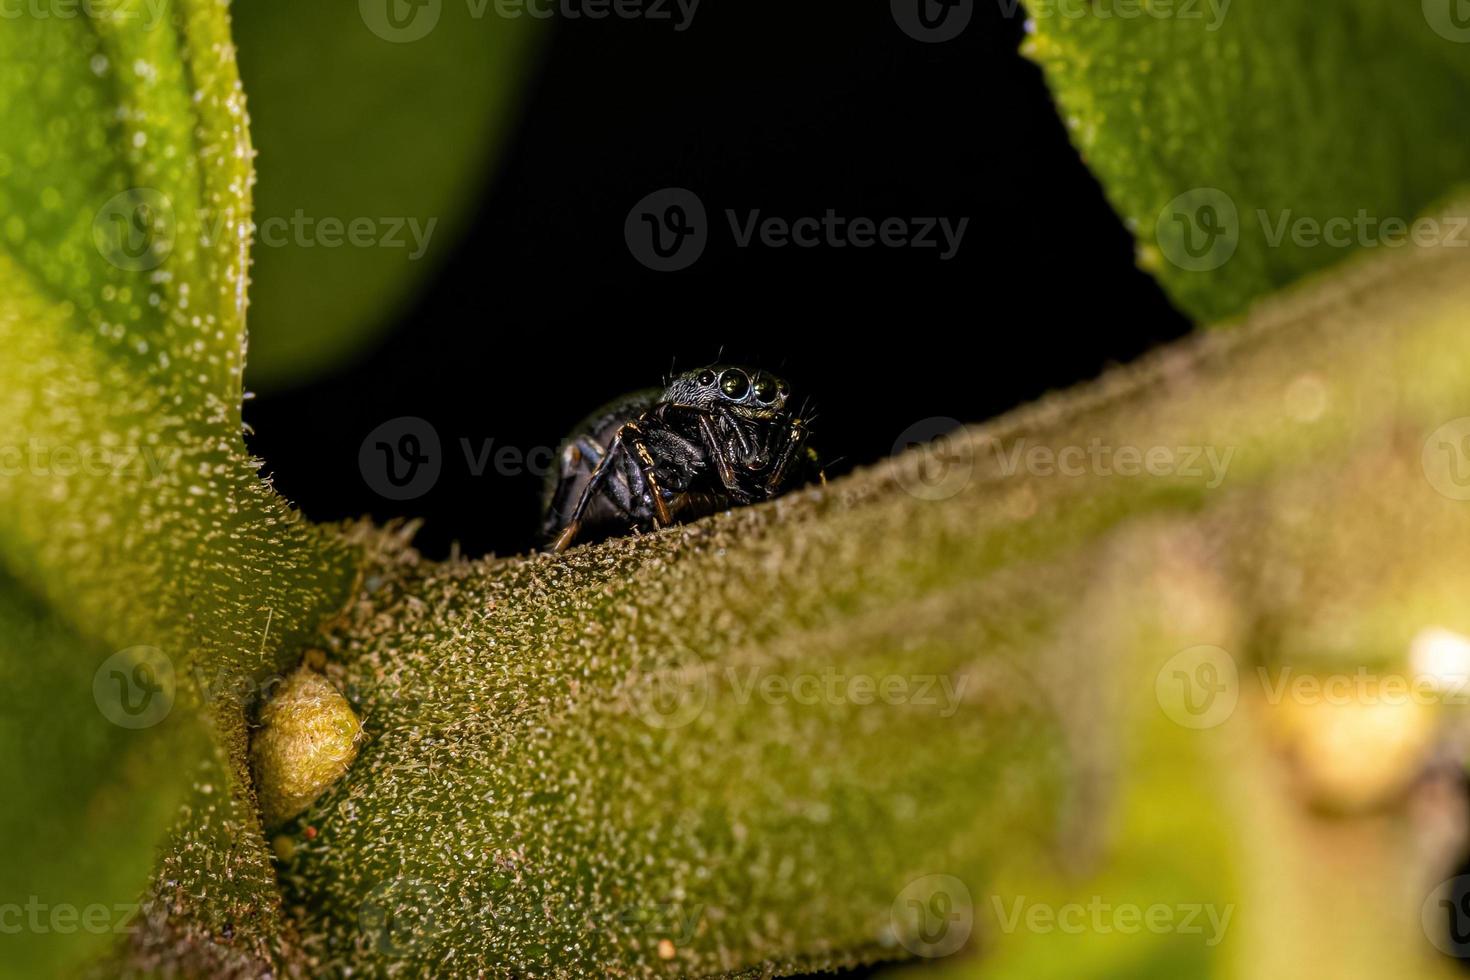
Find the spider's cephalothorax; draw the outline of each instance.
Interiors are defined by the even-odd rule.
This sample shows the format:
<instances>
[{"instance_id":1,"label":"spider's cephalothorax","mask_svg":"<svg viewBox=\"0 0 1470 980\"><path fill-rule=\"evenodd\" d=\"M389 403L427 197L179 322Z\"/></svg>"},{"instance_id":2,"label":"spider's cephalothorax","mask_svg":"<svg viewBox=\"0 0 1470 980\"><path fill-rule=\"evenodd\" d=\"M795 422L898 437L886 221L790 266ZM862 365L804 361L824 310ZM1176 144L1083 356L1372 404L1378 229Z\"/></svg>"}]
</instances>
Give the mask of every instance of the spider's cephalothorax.
<instances>
[{"instance_id":1,"label":"spider's cephalothorax","mask_svg":"<svg viewBox=\"0 0 1470 980\"><path fill-rule=\"evenodd\" d=\"M732 506L765 500L810 481L822 479L820 461L807 444L807 423L791 406L788 383L768 373L731 366L711 366L677 375L665 388L632 394L608 405L581 424L562 446L547 498L543 533L550 548L559 552L579 540L598 539L695 519Z\"/></svg>"}]
</instances>

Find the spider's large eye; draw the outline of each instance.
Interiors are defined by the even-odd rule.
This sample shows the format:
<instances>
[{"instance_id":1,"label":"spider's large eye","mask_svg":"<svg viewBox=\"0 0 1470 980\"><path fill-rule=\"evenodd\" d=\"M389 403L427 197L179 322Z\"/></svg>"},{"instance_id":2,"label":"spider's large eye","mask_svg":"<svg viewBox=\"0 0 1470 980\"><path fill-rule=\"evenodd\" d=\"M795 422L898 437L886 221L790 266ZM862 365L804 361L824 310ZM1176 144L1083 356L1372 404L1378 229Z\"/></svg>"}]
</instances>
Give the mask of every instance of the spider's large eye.
<instances>
[{"instance_id":1,"label":"spider's large eye","mask_svg":"<svg viewBox=\"0 0 1470 980\"><path fill-rule=\"evenodd\" d=\"M698 383L702 386L706 387L711 386L715 383L716 377L713 371L705 368L698 376Z\"/></svg>"},{"instance_id":2,"label":"spider's large eye","mask_svg":"<svg viewBox=\"0 0 1470 980\"><path fill-rule=\"evenodd\" d=\"M769 377L761 376L754 383L754 389L758 400L764 404L771 404L776 400L778 392L777 383Z\"/></svg>"},{"instance_id":3,"label":"spider's large eye","mask_svg":"<svg viewBox=\"0 0 1470 980\"><path fill-rule=\"evenodd\" d=\"M726 370L721 376L720 381L721 389L724 395L734 400L743 399L748 392L750 387L748 378L741 370Z\"/></svg>"}]
</instances>

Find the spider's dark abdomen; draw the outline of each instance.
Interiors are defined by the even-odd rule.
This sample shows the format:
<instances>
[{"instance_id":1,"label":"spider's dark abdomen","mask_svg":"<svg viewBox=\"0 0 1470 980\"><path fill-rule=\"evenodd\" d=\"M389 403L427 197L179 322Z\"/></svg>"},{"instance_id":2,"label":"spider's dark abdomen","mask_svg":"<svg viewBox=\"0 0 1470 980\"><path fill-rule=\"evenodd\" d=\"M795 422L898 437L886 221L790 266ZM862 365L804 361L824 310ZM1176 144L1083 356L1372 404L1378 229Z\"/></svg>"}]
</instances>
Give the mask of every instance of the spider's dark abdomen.
<instances>
[{"instance_id":1,"label":"spider's dark abdomen","mask_svg":"<svg viewBox=\"0 0 1470 980\"><path fill-rule=\"evenodd\" d=\"M559 447L543 496L543 520L541 529L543 540L549 542L564 528L597 463L611 444L614 435L622 425L637 418L657 404L662 393L661 389L648 389L619 398L603 406L576 426ZM586 532L583 540L595 540L627 531L625 526L619 526L620 512L603 498L591 503L584 521ZM593 446L599 455L595 457L586 451Z\"/></svg>"}]
</instances>

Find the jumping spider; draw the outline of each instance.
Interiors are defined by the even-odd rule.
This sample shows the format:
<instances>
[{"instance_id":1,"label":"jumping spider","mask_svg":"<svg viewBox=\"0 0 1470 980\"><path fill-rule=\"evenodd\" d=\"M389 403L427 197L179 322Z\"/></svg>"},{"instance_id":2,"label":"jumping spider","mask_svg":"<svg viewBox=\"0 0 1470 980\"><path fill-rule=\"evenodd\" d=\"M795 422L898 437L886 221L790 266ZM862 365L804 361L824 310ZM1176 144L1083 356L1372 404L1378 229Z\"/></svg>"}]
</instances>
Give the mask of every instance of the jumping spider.
<instances>
[{"instance_id":1,"label":"jumping spider","mask_svg":"<svg viewBox=\"0 0 1470 980\"><path fill-rule=\"evenodd\" d=\"M765 372L717 364L678 375L666 387L632 394L609 404L579 425L561 448L558 469L550 483L542 531L549 548L560 553L578 540L592 540L689 521L733 506L762 501L814 480L825 482L818 455L807 446L807 421L789 406L790 388L784 380Z\"/></svg>"}]
</instances>

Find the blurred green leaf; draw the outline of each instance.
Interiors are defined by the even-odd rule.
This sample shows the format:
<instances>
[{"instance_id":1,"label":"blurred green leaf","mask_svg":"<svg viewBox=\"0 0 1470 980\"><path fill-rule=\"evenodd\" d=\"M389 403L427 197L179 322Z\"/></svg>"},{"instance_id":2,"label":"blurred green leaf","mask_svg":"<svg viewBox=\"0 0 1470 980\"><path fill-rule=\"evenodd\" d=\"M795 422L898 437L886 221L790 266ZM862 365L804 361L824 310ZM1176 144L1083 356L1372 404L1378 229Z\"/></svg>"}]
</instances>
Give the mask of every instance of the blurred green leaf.
<instances>
[{"instance_id":1,"label":"blurred green leaf","mask_svg":"<svg viewBox=\"0 0 1470 980\"><path fill-rule=\"evenodd\" d=\"M1030 34L1023 50L1043 68L1075 145L1138 240L1139 263L1157 275L1181 309L1202 322L1215 322L1243 310L1250 301L1343 259L1354 249L1407 244L1410 223L1470 177L1470 133L1462 123L1470 94L1470 30L1453 21L1457 0L1348 0L1328 6L1308 0L1077 3L1066 0L1025 0ZM1470 245L1470 230L1439 225L1438 234Z\"/></svg>"},{"instance_id":2,"label":"blurred green leaf","mask_svg":"<svg viewBox=\"0 0 1470 980\"><path fill-rule=\"evenodd\" d=\"M264 388L305 381L369 345L448 256L476 213L480 196L514 116L542 25L528 15L505 17L496 3L400 4L399 0L364 0L360 3L307 4L262 0L237 7L234 24L258 157L249 385ZM411 14L399 27L385 18L394 10ZM356 244L345 233L358 223Z\"/></svg>"},{"instance_id":3,"label":"blurred green leaf","mask_svg":"<svg viewBox=\"0 0 1470 980\"><path fill-rule=\"evenodd\" d=\"M83 641L0 572L0 681L7 705L0 720L0 780L6 795L0 810L0 837L11 843L0 878L0 976L43 977L115 944L140 921L139 888L153 865L161 833L176 812L206 740L188 711L169 711L174 692L171 685L152 695L135 683L128 658L110 658L107 647ZM145 727L134 729L123 705L130 704Z\"/></svg>"},{"instance_id":4,"label":"blurred green leaf","mask_svg":"<svg viewBox=\"0 0 1470 980\"><path fill-rule=\"evenodd\" d=\"M33 851L21 833L6 838L28 854L0 869L0 900L114 908L134 900L178 802L212 749L194 706L277 664L283 649L340 604L353 569L345 551L298 518L258 477L241 439L240 408L251 152L224 4L200 0L171 5L140 1L7 18L0 36L0 350L0 666L18 703L0 734L7 818L43 823L44 851ZM29 924L3 936L0 973L81 957L107 936Z\"/></svg>"}]
</instances>

